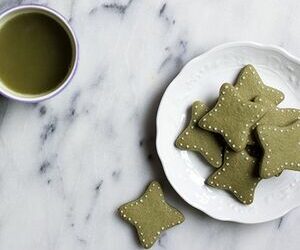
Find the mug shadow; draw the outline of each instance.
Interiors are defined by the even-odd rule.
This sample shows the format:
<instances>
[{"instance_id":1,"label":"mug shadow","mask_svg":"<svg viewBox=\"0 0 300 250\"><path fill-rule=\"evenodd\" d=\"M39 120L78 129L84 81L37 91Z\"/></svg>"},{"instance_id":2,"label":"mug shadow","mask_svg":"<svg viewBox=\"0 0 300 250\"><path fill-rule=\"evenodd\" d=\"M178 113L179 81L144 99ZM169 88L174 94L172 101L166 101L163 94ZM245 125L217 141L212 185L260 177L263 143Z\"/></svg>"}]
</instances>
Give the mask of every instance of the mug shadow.
<instances>
[{"instance_id":1,"label":"mug shadow","mask_svg":"<svg viewBox=\"0 0 300 250\"><path fill-rule=\"evenodd\" d=\"M10 101L5 97L0 95L0 127L1 127L3 120L7 111L8 105Z\"/></svg>"}]
</instances>

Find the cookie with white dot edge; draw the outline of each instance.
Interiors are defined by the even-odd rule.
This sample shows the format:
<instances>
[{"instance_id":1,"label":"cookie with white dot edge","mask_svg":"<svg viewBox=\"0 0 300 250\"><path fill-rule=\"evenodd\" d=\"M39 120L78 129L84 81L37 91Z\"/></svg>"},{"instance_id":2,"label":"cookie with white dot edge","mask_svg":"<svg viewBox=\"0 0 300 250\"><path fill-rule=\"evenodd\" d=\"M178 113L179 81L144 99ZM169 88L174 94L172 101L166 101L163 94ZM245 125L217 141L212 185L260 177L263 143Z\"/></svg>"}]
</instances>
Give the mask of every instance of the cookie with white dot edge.
<instances>
[{"instance_id":1,"label":"cookie with white dot edge","mask_svg":"<svg viewBox=\"0 0 300 250\"><path fill-rule=\"evenodd\" d=\"M275 107L271 109L255 124L255 128L259 125L267 125L282 126L286 126L296 121L296 120L300 120L300 110L295 108L281 108Z\"/></svg>"},{"instance_id":2,"label":"cookie with white dot edge","mask_svg":"<svg viewBox=\"0 0 300 250\"><path fill-rule=\"evenodd\" d=\"M298 120L300 120L300 110L295 108L279 108L275 106L273 106L273 107L269 109L263 117L253 126L251 127L254 131L256 127L260 125L265 125L282 126L286 126ZM256 141L256 134L255 132L251 134L252 140Z\"/></svg>"},{"instance_id":3,"label":"cookie with white dot edge","mask_svg":"<svg viewBox=\"0 0 300 250\"><path fill-rule=\"evenodd\" d=\"M247 145L246 149L249 155L257 159L262 159L263 154L262 149L259 144L258 142L253 143L255 144ZM282 171L280 173L275 175L277 177L281 175Z\"/></svg>"},{"instance_id":4,"label":"cookie with white dot edge","mask_svg":"<svg viewBox=\"0 0 300 250\"><path fill-rule=\"evenodd\" d=\"M259 169L259 174L261 178L269 178L277 175L284 170L291 170L300 171L300 120L297 121L287 126L283 127L276 126L272 125L259 125L256 130L259 141L263 149L263 157Z\"/></svg>"},{"instance_id":5,"label":"cookie with white dot edge","mask_svg":"<svg viewBox=\"0 0 300 250\"><path fill-rule=\"evenodd\" d=\"M256 103L262 104L264 107L264 108L268 110L262 118L258 121L251 127L252 131L248 138L247 144L250 145L254 145L258 143L256 137L256 135L254 131L257 126L259 123L264 117L268 112L268 111L276 108L276 105L270 101L270 100L265 97L258 96L252 100Z\"/></svg>"},{"instance_id":6,"label":"cookie with white dot edge","mask_svg":"<svg viewBox=\"0 0 300 250\"><path fill-rule=\"evenodd\" d=\"M248 140L249 135L252 131L251 127L265 114L267 110L262 104L249 101L242 99L239 95L236 89L230 84L226 83L221 86L218 100L215 106L205 115L201 118L198 124L200 127L209 131L221 134L229 146L235 151L242 151L246 147Z\"/></svg>"},{"instance_id":7,"label":"cookie with white dot edge","mask_svg":"<svg viewBox=\"0 0 300 250\"><path fill-rule=\"evenodd\" d=\"M161 187L159 183L153 180L150 184L143 195L137 199L133 201L127 203L121 206L118 210L120 217L134 226L136 229L140 243L145 248L150 248L159 238L161 233L166 230L172 227L182 223L184 221L184 217L182 213L168 204L165 200Z\"/></svg>"},{"instance_id":8,"label":"cookie with white dot edge","mask_svg":"<svg viewBox=\"0 0 300 250\"><path fill-rule=\"evenodd\" d=\"M256 130L254 129L259 125L269 125L282 126L286 126L294 122L298 119L300 119L300 110L295 108L279 108L273 103L269 100L264 97L259 97L254 98L254 102L259 103L264 105L267 110L268 108L268 110L263 117L252 126L252 130ZM256 134L254 131L248 139L248 144L255 144L257 140L255 139Z\"/></svg>"},{"instance_id":9,"label":"cookie with white dot edge","mask_svg":"<svg viewBox=\"0 0 300 250\"><path fill-rule=\"evenodd\" d=\"M263 97L259 97L254 98L254 102L259 103L264 105L268 110L264 116L257 122L256 121L255 125L251 128L254 129L259 125L269 125L282 126L286 126L294 122L299 119L300 119L300 109L294 108L279 108L269 100Z\"/></svg>"},{"instance_id":10,"label":"cookie with white dot edge","mask_svg":"<svg viewBox=\"0 0 300 250\"><path fill-rule=\"evenodd\" d=\"M240 72L237 78L235 85L234 85L238 92L241 97L242 98L248 100L252 100L257 96L265 97L275 104L277 105L278 104L284 100L284 95L281 91L274 88L268 86L264 84L258 73L254 67L254 66L249 64L244 67Z\"/></svg>"},{"instance_id":11,"label":"cookie with white dot edge","mask_svg":"<svg viewBox=\"0 0 300 250\"><path fill-rule=\"evenodd\" d=\"M213 187L229 191L232 194L243 204L250 204L253 202L255 189L257 185L261 179L258 175L258 162L257 158L250 156L246 149L240 152L236 152L231 150L226 150L224 156L224 161L222 167L218 169L206 180L206 184Z\"/></svg>"},{"instance_id":12,"label":"cookie with white dot edge","mask_svg":"<svg viewBox=\"0 0 300 250\"><path fill-rule=\"evenodd\" d=\"M217 138L220 136L213 133L205 130L199 127L198 123L201 117L205 115L209 110L207 106L203 103L199 101L193 102L191 113L191 117L190 121L188 125L178 137L175 142L176 147L182 150L187 150L194 151L200 153L203 157L205 159L214 167L218 168L222 165L223 153L223 146L221 142L222 138Z\"/></svg>"}]
</instances>

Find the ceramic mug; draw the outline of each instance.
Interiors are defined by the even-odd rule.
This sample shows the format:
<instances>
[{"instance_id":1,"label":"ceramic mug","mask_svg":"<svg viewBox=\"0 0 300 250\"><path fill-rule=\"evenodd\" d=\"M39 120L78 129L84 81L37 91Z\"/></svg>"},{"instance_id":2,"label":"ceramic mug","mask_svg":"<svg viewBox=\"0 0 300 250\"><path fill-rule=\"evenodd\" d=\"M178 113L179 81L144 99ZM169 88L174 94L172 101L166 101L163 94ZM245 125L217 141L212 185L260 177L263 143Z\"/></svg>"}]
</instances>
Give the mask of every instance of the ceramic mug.
<instances>
[{"instance_id":1,"label":"ceramic mug","mask_svg":"<svg viewBox=\"0 0 300 250\"><path fill-rule=\"evenodd\" d=\"M66 34L69 39L70 45L71 54L70 59L66 73L63 79L59 82L55 83L54 88L53 88L46 92L31 94L25 94L12 89L1 80L1 73L0 76L0 94L12 99L19 101L26 102L39 102L50 98L61 92L68 84L74 75L77 66L78 60L78 43L74 32L71 27L63 16L54 10L50 8L44 6L38 5L19 5L21 6L14 7L4 11L0 16L0 28L5 27L6 22L22 14L30 13L35 13L44 15L48 18L52 19L61 27Z\"/></svg>"}]
</instances>

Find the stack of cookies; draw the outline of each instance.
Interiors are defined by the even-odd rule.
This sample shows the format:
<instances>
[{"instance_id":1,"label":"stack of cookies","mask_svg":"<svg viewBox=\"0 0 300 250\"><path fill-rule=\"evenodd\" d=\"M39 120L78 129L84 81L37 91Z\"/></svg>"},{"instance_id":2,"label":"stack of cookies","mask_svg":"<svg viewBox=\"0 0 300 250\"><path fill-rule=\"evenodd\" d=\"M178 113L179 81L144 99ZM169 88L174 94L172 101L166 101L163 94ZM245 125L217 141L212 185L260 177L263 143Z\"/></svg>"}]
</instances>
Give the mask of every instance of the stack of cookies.
<instances>
[{"instance_id":1,"label":"stack of cookies","mask_svg":"<svg viewBox=\"0 0 300 250\"><path fill-rule=\"evenodd\" d=\"M231 192L242 204L252 204L254 197L254 192L258 183L263 179L279 176L284 169L300 170L300 110L291 108L277 108L278 104L283 101L284 95L281 91L265 85L255 69L252 65L247 65L241 71L234 85L226 83L221 86L218 99L214 107L210 109L203 103L197 100L193 103L191 111L191 119L187 127L178 137L175 144L179 149L199 152L207 162L217 170L205 181L208 185Z\"/></svg>"}]
</instances>

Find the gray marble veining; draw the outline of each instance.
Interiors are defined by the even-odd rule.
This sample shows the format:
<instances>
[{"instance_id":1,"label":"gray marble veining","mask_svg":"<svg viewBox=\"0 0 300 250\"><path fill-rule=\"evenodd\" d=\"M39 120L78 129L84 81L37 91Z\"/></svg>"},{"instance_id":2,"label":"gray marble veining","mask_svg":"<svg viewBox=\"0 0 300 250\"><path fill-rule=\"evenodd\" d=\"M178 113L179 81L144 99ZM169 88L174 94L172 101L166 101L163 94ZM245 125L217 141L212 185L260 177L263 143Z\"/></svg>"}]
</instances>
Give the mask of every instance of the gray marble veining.
<instances>
[{"instance_id":1,"label":"gray marble veining","mask_svg":"<svg viewBox=\"0 0 300 250\"><path fill-rule=\"evenodd\" d=\"M162 181L168 200L185 214L187 220L182 225L164 233L153 249L204 249L209 250L298 249L300 244L299 231L300 208L294 210L279 220L256 225L245 225L216 221L187 205L175 192L167 182L155 150L155 120L158 104L165 89L187 61L216 45L229 41L248 40L269 44L280 45L295 55L300 57L300 31L300 2L295 0L277 1L269 0L237 1L195 0L149 1L125 0L42 0L36 1L0 0L1 10L18 4L35 3L43 4L58 10L70 21L78 37L80 48L80 60L76 75L64 92L51 100L35 105L22 104L1 98L0 103L0 249L19 250L57 250L140 249L133 230L115 214L119 205L140 195L150 180L155 179Z\"/></svg>"}]
</instances>

